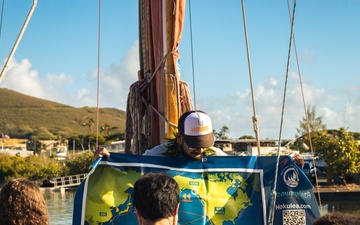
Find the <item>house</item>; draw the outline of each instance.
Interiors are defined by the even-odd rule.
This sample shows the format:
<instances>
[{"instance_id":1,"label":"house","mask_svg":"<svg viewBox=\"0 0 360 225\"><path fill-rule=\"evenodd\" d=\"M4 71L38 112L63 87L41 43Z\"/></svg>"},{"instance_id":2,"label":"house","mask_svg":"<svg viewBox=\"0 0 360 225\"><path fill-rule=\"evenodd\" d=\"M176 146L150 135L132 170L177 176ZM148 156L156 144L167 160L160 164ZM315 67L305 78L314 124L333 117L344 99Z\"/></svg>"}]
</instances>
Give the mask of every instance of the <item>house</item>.
<instances>
[{"instance_id":1,"label":"house","mask_svg":"<svg viewBox=\"0 0 360 225\"><path fill-rule=\"evenodd\" d=\"M0 153L6 153L12 155L17 155L22 156L24 157L29 156L34 154L34 151L28 151L27 148L27 144L28 140L26 139L8 138L4 139L4 137L1 142L1 146Z\"/></svg>"},{"instance_id":2,"label":"house","mask_svg":"<svg viewBox=\"0 0 360 225\"><path fill-rule=\"evenodd\" d=\"M225 152L229 154L240 155L255 155L253 156L259 155L258 150L257 143L256 139L237 139L235 140L229 139L227 140L216 140L214 146L220 148ZM278 146L278 140L272 139L265 139L260 141L260 155L276 155ZM280 155L293 155L299 152L287 148L282 145L280 149ZM287 143L292 140L282 140L282 143Z\"/></svg>"}]
</instances>

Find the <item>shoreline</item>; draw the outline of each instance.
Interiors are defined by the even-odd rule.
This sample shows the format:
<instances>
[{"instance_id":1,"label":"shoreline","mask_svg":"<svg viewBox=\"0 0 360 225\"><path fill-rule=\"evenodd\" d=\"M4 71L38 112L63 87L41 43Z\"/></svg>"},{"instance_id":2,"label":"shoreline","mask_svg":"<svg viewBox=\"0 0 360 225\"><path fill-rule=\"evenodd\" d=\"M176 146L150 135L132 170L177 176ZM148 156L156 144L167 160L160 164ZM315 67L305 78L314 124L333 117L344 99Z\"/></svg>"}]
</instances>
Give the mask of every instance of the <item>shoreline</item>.
<instances>
[{"instance_id":1,"label":"shoreline","mask_svg":"<svg viewBox=\"0 0 360 225\"><path fill-rule=\"evenodd\" d=\"M347 185L319 185L319 187L314 187L313 190L314 193L317 200L320 193L320 199L326 201L360 201L360 185L356 184L349 184Z\"/></svg>"}]
</instances>

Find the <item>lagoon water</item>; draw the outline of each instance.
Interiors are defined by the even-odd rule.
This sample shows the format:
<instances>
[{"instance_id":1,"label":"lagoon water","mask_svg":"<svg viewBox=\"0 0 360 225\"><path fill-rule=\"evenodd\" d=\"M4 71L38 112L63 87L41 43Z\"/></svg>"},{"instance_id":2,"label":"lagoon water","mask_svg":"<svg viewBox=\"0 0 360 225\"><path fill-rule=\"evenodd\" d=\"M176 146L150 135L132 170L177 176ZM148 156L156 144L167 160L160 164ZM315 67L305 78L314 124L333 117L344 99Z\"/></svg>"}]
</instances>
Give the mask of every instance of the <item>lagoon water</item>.
<instances>
[{"instance_id":1,"label":"lagoon water","mask_svg":"<svg viewBox=\"0 0 360 225\"><path fill-rule=\"evenodd\" d=\"M68 225L72 224L72 217L74 200L76 191L69 190L61 192L60 190L47 189L43 188L42 192L45 198L49 213L50 219L50 225ZM322 201L322 211L324 215L329 212L338 211L352 213L360 215L360 205L358 201Z\"/></svg>"},{"instance_id":2,"label":"lagoon water","mask_svg":"<svg viewBox=\"0 0 360 225\"><path fill-rule=\"evenodd\" d=\"M337 211L360 215L360 205L358 200L354 201L322 201L322 210L323 214L325 214L329 212L333 212Z\"/></svg>"},{"instance_id":3,"label":"lagoon water","mask_svg":"<svg viewBox=\"0 0 360 225\"><path fill-rule=\"evenodd\" d=\"M64 191L56 190L49 188L41 188L42 192L45 198L49 214L50 219L50 223L48 224L55 225L71 225L72 223L73 206L74 202L75 195L76 191Z\"/></svg>"}]
</instances>

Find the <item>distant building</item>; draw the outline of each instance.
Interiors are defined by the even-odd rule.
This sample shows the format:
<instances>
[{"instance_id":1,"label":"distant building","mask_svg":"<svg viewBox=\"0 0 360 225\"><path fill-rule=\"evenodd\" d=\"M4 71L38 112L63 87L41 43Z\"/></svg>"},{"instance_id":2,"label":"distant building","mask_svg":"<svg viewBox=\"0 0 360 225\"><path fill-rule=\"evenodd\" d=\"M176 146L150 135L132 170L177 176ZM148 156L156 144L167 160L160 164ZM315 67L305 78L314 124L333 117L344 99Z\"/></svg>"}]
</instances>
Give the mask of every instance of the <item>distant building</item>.
<instances>
[{"instance_id":1,"label":"distant building","mask_svg":"<svg viewBox=\"0 0 360 225\"><path fill-rule=\"evenodd\" d=\"M27 139L8 138L6 139L2 139L0 153L6 153L12 155L26 156L33 155L34 153L34 151L28 151L26 146L28 141Z\"/></svg>"},{"instance_id":2,"label":"distant building","mask_svg":"<svg viewBox=\"0 0 360 225\"><path fill-rule=\"evenodd\" d=\"M59 141L55 140L40 140L41 147L40 150L40 155L45 156L49 156L47 157L54 156L60 158L64 158L68 156L68 140L65 140L63 144L62 142L60 145Z\"/></svg>"},{"instance_id":3,"label":"distant building","mask_svg":"<svg viewBox=\"0 0 360 225\"><path fill-rule=\"evenodd\" d=\"M217 147L230 154L239 155L255 155L253 156L259 155L258 152L257 142L256 139L238 139L234 140L216 140L214 146ZM272 139L266 139L264 140L260 140L260 155L276 155L278 146L278 140ZM298 151L292 150L285 147L281 145L280 152L281 155L293 155L299 152ZM282 140L282 143L287 143L292 140Z\"/></svg>"},{"instance_id":4,"label":"distant building","mask_svg":"<svg viewBox=\"0 0 360 225\"><path fill-rule=\"evenodd\" d=\"M122 154L125 150L125 140L121 140L119 141L115 141L110 143L112 144L104 146L105 147L110 151L113 152L122 152Z\"/></svg>"}]
</instances>

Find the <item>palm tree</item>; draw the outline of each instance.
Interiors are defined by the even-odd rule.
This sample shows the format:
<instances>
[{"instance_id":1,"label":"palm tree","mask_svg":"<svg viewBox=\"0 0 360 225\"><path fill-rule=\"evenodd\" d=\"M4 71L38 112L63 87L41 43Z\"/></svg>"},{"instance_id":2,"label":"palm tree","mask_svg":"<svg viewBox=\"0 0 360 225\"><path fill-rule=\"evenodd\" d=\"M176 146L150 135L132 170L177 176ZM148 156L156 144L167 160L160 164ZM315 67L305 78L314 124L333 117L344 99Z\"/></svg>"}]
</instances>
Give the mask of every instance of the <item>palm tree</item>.
<instances>
[{"instance_id":1,"label":"palm tree","mask_svg":"<svg viewBox=\"0 0 360 225\"><path fill-rule=\"evenodd\" d=\"M91 131L92 134L93 132L93 128L95 124L95 122L93 118L88 118L88 120L86 124L86 126L88 126L90 131Z\"/></svg>"},{"instance_id":2,"label":"palm tree","mask_svg":"<svg viewBox=\"0 0 360 225\"><path fill-rule=\"evenodd\" d=\"M100 132L104 132L106 136L109 136L112 130L114 130L118 128L119 127L113 126L115 127L111 127L109 124L105 123L103 127L102 125L100 128Z\"/></svg>"},{"instance_id":3,"label":"palm tree","mask_svg":"<svg viewBox=\"0 0 360 225\"><path fill-rule=\"evenodd\" d=\"M89 152L91 149L91 145L90 147L91 139L90 134L94 133L93 130L93 128L95 124L95 122L93 118L87 118L87 122L83 123L83 126L88 126L90 131L89 133L89 137L88 146Z\"/></svg>"},{"instance_id":4,"label":"palm tree","mask_svg":"<svg viewBox=\"0 0 360 225\"><path fill-rule=\"evenodd\" d=\"M84 133L84 129L81 130L83 131L82 134L81 143L80 144L83 151L85 151L84 144L84 140L85 134ZM80 125L84 128L86 125L86 123L84 122L80 122L79 125Z\"/></svg>"},{"instance_id":5,"label":"palm tree","mask_svg":"<svg viewBox=\"0 0 360 225\"><path fill-rule=\"evenodd\" d=\"M228 134L229 136L230 131L228 127L224 125L220 130L219 132L215 132L215 136L217 138L215 139L224 140L228 139Z\"/></svg>"}]
</instances>

